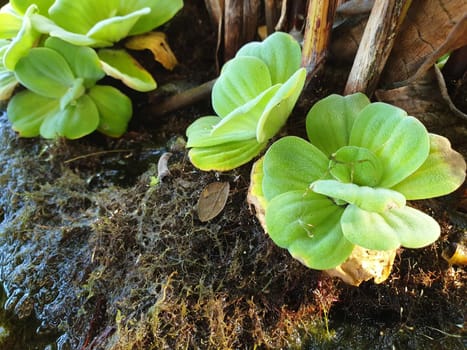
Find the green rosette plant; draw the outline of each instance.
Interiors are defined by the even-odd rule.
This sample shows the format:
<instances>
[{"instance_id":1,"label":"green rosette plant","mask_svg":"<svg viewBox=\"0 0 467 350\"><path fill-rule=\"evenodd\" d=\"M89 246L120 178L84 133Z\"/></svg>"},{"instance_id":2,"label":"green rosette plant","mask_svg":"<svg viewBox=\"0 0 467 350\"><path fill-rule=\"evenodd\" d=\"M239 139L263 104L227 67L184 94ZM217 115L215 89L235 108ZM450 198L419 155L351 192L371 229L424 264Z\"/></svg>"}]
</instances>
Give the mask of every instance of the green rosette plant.
<instances>
[{"instance_id":1,"label":"green rosette plant","mask_svg":"<svg viewBox=\"0 0 467 350\"><path fill-rule=\"evenodd\" d=\"M39 0L38 4L31 5L25 12L19 12L13 8L11 4L7 4L0 9L0 101L4 101L11 97L14 90L18 83L14 73L14 69L17 61L29 51L36 43L41 35L32 26L31 17L39 11L39 5L44 9L47 5Z\"/></svg>"},{"instance_id":2,"label":"green rosette plant","mask_svg":"<svg viewBox=\"0 0 467 350\"><path fill-rule=\"evenodd\" d=\"M79 1L69 0L56 0L51 2L46 14L38 14L33 17L33 22L36 29L41 32L79 46L104 47L111 46L115 43L127 37L148 32L158 27L173 17L183 6L183 0L156 0L146 1L140 0L132 1L110 0L83 0ZM16 9L23 10L36 0L22 1L11 1Z\"/></svg>"},{"instance_id":3,"label":"green rosette plant","mask_svg":"<svg viewBox=\"0 0 467 350\"><path fill-rule=\"evenodd\" d=\"M12 0L0 9L0 101L9 100L20 82L28 91L22 91L10 101L7 111L15 129L23 136L27 137L40 135L47 138L62 136L69 138L77 138L88 134L96 129L110 136L119 136L125 131L132 108L128 98L113 88L96 85L96 81L107 75L120 80L132 89L143 92L154 90L157 85L151 74L147 71L123 49L106 48L127 37L147 33L172 18L183 6L183 0L162 0L122 2L118 1L21 0ZM80 72L68 52L77 52L87 58L81 66L86 68ZM45 102L44 108L34 109L34 104L40 101ZM58 66L47 63L48 58ZM47 90L46 83L50 83L52 88ZM86 48L80 51L77 46ZM61 123L54 126L54 122ZM102 48L97 51L93 48ZM48 50L35 50L39 48Z\"/></svg>"},{"instance_id":4,"label":"green rosette plant","mask_svg":"<svg viewBox=\"0 0 467 350\"><path fill-rule=\"evenodd\" d=\"M14 129L23 137L34 137L40 135L45 138L65 137L71 139L80 138L96 130L113 137L121 136L126 130L127 124L132 114L132 107L131 100L117 89L111 86L95 85L105 75L96 52L92 48L75 46L56 38L50 38L45 41L44 47L32 48L27 55L19 59L15 68L15 75L18 81L27 89L15 94L9 102L7 109L7 115Z\"/></svg>"},{"instance_id":5,"label":"green rosette plant","mask_svg":"<svg viewBox=\"0 0 467 350\"><path fill-rule=\"evenodd\" d=\"M407 200L417 200L445 195L459 187L465 179L466 163L460 154L451 149L449 141L444 137L429 133L418 120L397 107L383 103L371 103L362 93L346 96L332 95L316 103L307 114L306 128L309 141L293 136L285 137L274 143L255 167L252 178L252 191L258 198L266 212L265 216L267 231L272 239L278 246L288 249L291 255L310 268L324 270L336 267L347 259L356 245L371 250L392 250L399 247L418 248L431 244L440 236L440 227L434 219L421 211L407 205Z\"/></svg>"},{"instance_id":6,"label":"green rosette plant","mask_svg":"<svg viewBox=\"0 0 467 350\"><path fill-rule=\"evenodd\" d=\"M225 64L217 81L213 86L212 101L213 108L217 115L201 117L188 127L186 133L188 139L187 145L191 162L200 169L226 171L237 167L251 160L265 148L269 139L276 134L285 123L302 91L306 75L305 68L300 68L301 58L301 49L296 40L286 33L276 32L261 42L248 43L239 50L234 58Z\"/></svg>"}]
</instances>

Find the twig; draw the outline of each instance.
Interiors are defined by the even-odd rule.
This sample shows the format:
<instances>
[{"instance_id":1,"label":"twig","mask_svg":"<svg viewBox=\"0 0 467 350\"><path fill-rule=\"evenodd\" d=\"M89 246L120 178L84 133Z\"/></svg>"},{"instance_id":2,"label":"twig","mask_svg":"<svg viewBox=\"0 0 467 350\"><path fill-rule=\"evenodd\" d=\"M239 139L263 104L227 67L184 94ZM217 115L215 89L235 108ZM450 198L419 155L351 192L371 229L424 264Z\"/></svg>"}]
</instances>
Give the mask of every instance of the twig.
<instances>
[{"instance_id":1,"label":"twig","mask_svg":"<svg viewBox=\"0 0 467 350\"><path fill-rule=\"evenodd\" d=\"M356 57L343 94L349 94L357 92L363 92L370 96L372 95L376 87L390 52L394 44L395 38L404 19L412 0L376 0L367 23L362 39L357 52Z\"/></svg>"},{"instance_id":2,"label":"twig","mask_svg":"<svg viewBox=\"0 0 467 350\"><path fill-rule=\"evenodd\" d=\"M116 149L114 150L107 150L89 153L87 154L77 156L73 158L68 159L63 162L65 164L71 163L76 161L91 157L94 157L107 154L116 153L129 153L135 151L131 149Z\"/></svg>"},{"instance_id":3,"label":"twig","mask_svg":"<svg viewBox=\"0 0 467 350\"><path fill-rule=\"evenodd\" d=\"M302 53L302 66L306 68L307 72L307 83L311 80L312 75L321 67L325 59L333 22L338 0L320 1L310 1L308 6Z\"/></svg>"},{"instance_id":4,"label":"twig","mask_svg":"<svg viewBox=\"0 0 467 350\"><path fill-rule=\"evenodd\" d=\"M161 116L179 109L190 105L209 97L211 91L216 79L214 79L196 87L189 89L175 95L169 97L160 104L154 110L150 112L156 116Z\"/></svg>"}]
</instances>

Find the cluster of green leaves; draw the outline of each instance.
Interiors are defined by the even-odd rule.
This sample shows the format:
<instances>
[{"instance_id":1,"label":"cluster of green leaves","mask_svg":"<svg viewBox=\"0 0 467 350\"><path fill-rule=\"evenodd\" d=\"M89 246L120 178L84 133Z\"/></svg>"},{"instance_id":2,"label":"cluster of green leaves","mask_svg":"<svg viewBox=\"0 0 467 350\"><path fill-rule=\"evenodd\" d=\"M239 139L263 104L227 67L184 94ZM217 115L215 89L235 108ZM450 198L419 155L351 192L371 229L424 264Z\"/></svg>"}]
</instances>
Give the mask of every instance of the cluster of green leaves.
<instances>
[{"instance_id":1,"label":"cluster of green leaves","mask_svg":"<svg viewBox=\"0 0 467 350\"><path fill-rule=\"evenodd\" d=\"M399 247L418 248L432 243L440 236L440 228L437 222L426 214L407 205L406 201L436 197L450 193L460 186L465 178L466 165L462 156L451 149L449 141L445 138L428 132L420 122L401 109L385 103L371 103L365 95L359 93L348 96L331 95L315 104L307 114L306 129L310 142L294 136L287 136L274 143L255 167L252 178L253 190L265 207L267 229L273 241L307 266L316 269L330 269L345 261L356 245L372 250L391 250Z\"/></svg>"},{"instance_id":2,"label":"cluster of green leaves","mask_svg":"<svg viewBox=\"0 0 467 350\"><path fill-rule=\"evenodd\" d=\"M65 137L73 139L86 135L97 129L104 134L117 137L124 133L133 111L129 98L113 87L97 85L98 81L106 75L116 78L137 91L149 91L155 89L157 85L151 75L123 49L106 48L127 37L149 32L172 18L183 5L183 0L122 1L109 0L12 0L0 10L0 101L11 99L8 104L7 113L15 131L25 137L42 136L46 138ZM27 89L11 97L19 82Z\"/></svg>"},{"instance_id":3,"label":"cluster of green leaves","mask_svg":"<svg viewBox=\"0 0 467 350\"><path fill-rule=\"evenodd\" d=\"M301 49L296 40L286 33L276 32L260 43L256 42L248 43L239 50L234 58L225 64L218 79L214 85L212 93L212 105L217 115L201 117L189 126L186 132L188 138L187 147L191 148L189 155L191 162L197 167L203 170L230 170L248 162L266 147L268 140L277 133L287 120L303 88L306 75L305 68L300 68L301 58Z\"/></svg>"}]
</instances>

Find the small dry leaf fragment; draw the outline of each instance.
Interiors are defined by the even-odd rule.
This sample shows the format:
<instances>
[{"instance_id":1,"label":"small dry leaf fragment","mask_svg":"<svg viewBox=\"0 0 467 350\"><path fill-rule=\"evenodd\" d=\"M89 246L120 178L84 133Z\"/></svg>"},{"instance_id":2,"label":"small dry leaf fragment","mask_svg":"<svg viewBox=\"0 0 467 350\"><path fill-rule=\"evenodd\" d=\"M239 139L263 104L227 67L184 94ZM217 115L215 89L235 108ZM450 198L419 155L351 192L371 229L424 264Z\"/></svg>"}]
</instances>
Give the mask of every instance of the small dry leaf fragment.
<instances>
[{"instance_id":1,"label":"small dry leaf fragment","mask_svg":"<svg viewBox=\"0 0 467 350\"><path fill-rule=\"evenodd\" d=\"M158 171L158 178L161 182L163 178L171 174L168 168L168 162L169 158L173 155L169 152L166 152L162 154L162 155L159 159L157 167Z\"/></svg>"},{"instance_id":2,"label":"small dry leaf fragment","mask_svg":"<svg viewBox=\"0 0 467 350\"><path fill-rule=\"evenodd\" d=\"M229 194L230 186L228 182L214 182L209 184L205 187L200 195L197 206L198 216L200 221L205 222L210 220L217 216L223 209L226 203Z\"/></svg>"},{"instance_id":3,"label":"small dry leaf fragment","mask_svg":"<svg viewBox=\"0 0 467 350\"><path fill-rule=\"evenodd\" d=\"M178 62L167 41L167 38L165 34L161 32L150 32L132 37L125 42L125 47L132 50L142 50L149 49L153 54L155 60L162 64L163 67L171 71L178 63Z\"/></svg>"}]
</instances>

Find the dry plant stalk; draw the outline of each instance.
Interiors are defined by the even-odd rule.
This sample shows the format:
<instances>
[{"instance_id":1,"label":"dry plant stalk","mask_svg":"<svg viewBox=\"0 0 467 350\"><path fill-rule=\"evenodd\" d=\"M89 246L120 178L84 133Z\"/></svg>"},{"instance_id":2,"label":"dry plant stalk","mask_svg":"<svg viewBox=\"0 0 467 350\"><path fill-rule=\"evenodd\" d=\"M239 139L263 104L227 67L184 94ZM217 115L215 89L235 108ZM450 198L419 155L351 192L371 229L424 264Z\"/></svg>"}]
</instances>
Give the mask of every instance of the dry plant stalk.
<instances>
[{"instance_id":1,"label":"dry plant stalk","mask_svg":"<svg viewBox=\"0 0 467 350\"><path fill-rule=\"evenodd\" d=\"M378 83L379 79L395 41L396 36L408 10L412 0L376 0L372 10L354 61L344 92L344 94L351 94L357 92L362 92L371 97Z\"/></svg>"},{"instance_id":2,"label":"dry plant stalk","mask_svg":"<svg viewBox=\"0 0 467 350\"><path fill-rule=\"evenodd\" d=\"M338 0L322 1L318 1L314 0L309 2L307 13L306 23L302 53L302 66L306 68L307 72L307 81L309 81L314 73L321 67L325 59L332 28L334 17L338 2Z\"/></svg>"}]
</instances>

